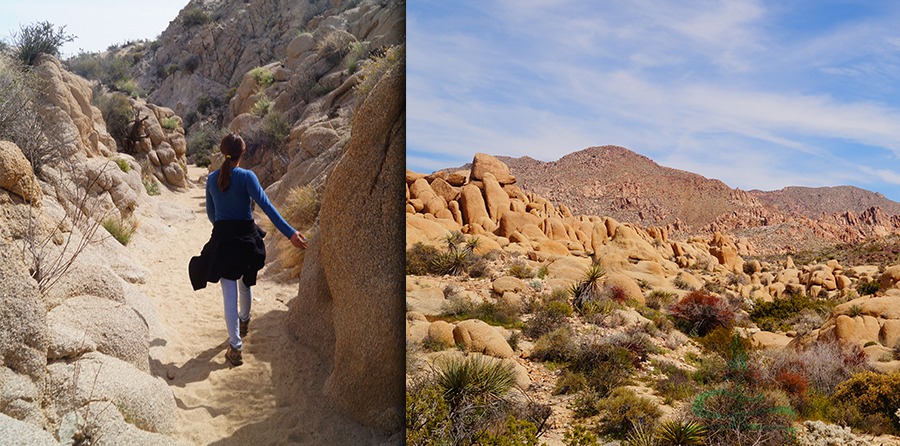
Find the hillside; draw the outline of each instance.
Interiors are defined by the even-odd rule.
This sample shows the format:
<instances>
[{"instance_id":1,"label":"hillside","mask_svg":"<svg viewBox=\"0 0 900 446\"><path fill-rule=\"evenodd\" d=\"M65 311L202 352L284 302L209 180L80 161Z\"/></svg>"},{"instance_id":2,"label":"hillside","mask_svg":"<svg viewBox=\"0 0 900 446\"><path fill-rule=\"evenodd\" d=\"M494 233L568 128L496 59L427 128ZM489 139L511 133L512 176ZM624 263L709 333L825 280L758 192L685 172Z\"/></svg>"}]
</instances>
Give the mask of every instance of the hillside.
<instances>
[{"instance_id":1,"label":"hillside","mask_svg":"<svg viewBox=\"0 0 900 446\"><path fill-rule=\"evenodd\" d=\"M523 190L540 194L553 201L566 204L575 214L604 215L647 226L667 226L700 228L711 223L719 216L742 207L760 207L760 202L743 192L732 189L719 180L711 180L696 174L662 166L625 148L614 146L593 147L569 154L553 162L542 162L527 158L498 157L508 165L512 174L516 176Z\"/></svg>"},{"instance_id":2,"label":"hillside","mask_svg":"<svg viewBox=\"0 0 900 446\"><path fill-rule=\"evenodd\" d=\"M859 214L872 207L880 207L886 215L900 215L900 204L888 199L880 193L869 191L852 186L821 187L817 188L791 186L775 191L766 191L752 190L748 192L763 203L768 204L781 211L794 215L803 215L814 219L835 213L843 213L849 211Z\"/></svg>"}]
</instances>

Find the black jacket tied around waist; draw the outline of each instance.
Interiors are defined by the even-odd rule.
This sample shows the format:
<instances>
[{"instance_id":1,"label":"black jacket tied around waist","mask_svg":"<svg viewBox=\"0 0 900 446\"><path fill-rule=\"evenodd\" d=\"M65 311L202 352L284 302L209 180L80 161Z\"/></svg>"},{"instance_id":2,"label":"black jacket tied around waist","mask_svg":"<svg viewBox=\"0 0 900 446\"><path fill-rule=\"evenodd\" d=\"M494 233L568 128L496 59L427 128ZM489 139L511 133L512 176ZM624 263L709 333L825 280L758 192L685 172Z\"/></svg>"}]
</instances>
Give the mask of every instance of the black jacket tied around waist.
<instances>
[{"instance_id":1,"label":"black jacket tied around waist","mask_svg":"<svg viewBox=\"0 0 900 446\"><path fill-rule=\"evenodd\" d=\"M199 256L192 257L189 263L189 275L194 290L205 288L208 282L216 283L222 278L233 280L237 280L242 277L245 285L250 286L255 285L258 271L265 265L266 254L263 239L266 234L253 220L223 220L215 222L210 240L204 246Z\"/></svg>"}]
</instances>

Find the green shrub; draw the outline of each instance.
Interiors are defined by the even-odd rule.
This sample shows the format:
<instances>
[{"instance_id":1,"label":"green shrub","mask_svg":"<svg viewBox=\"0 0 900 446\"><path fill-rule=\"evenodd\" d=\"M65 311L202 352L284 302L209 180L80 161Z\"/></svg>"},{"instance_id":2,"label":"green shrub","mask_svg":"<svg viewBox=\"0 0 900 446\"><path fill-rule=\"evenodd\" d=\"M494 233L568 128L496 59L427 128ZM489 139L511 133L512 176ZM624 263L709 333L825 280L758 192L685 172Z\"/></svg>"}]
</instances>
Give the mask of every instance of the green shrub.
<instances>
[{"instance_id":1,"label":"green shrub","mask_svg":"<svg viewBox=\"0 0 900 446\"><path fill-rule=\"evenodd\" d=\"M661 290L653 290L645 299L647 307L655 310L659 310L674 301L677 296L675 293L666 292Z\"/></svg>"},{"instance_id":2,"label":"green shrub","mask_svg":"<svg viewBox=\"0 0 900 446\"><path fill-rule=\"evenodd\" d=\"M272 101L264 94L259 94L256 101L250 110L250 113L255 116L264 116L268 114L270 110L272 105Z\"/></svg>"},{"instance_id":3,"label":"green shrub","mask_svg":"<svg viewBox=\"0 0 900 446\"><path fill-rule=\"evenodd\" d=\"M602 432L620 438L624 437L637 426L653 426L662 415L661 410L652 400L639 396L630 389L621 387L613 390L607 398L602 402L603 412L603 419L601 423Z\"/></svg>"},{"instance_id":4,"label":"green shrub","mask_svg":"<svg viewBox=\"0 0 900 446\"><path fill-rule=\"evenodd\" d=\"M161 124L164 129L170 130L174 130L178 128L179 126L179 120L175 117L169 117L163 119Z\"/></svg>"},{"instance_id":5,"label":"green shrub","mask_svg":"<svg viewBox=\"0 0 900 446\"><path fill-rule=\"evenodd\" d=\"M355 88L358 97L357 102L359 104L363 103L366 97L372 89L386 72L401 59L405 57L405 45L400 45L402 46L389 48L382 57L376 57L367 63L360 76L360 81Z\"/></svg>"},{"instance_id":6,"label":"green shrub","mask_svg":"<svg viewBox=\"0 0 900 446\"><path fill-rule=\"evenodd\" d=\"M858 304L854 304L848 309L846 314L851 317L855 317L861 315L862 313L862 307Z\"/></svg>"},{"instance_id":7,"label":"green shrub","mask_svg":"<svg viewBox=\"0 0 900 446\"><path fill-rule=\"evenodd\" d=\"M347 60L347 66L348 72L351 76L356 72L358 65L358 61L363 60L366 56L366 46L367 42L352 42L349 47L349 52Z\"/></svg>"},{"instance_id":8,"label":"green shrub","mask_svg":"<svg viewBox=\"0 0 900 446\"><path fill-rule=\"evenodd\" d=\"M284 114L276 111L269 111L263 120L261 131L263 136L267 141L268 148L279 148L286 142L290 134L291 126Z\"/></svg>"},{"instance_id":9,"label":"green shrub","mask_svg":"<svg viewBox=\"0 0 900 446\"><path fill-rule=\"evenodd\" d=\"M603 288L601 281L602 277L605 275L605 271L601 265L596 264L591 266L585 271L584 276L580 281L572 285L568 290L573 297L573 307L580 311L586 303L599 300L602 296Z\"/></svg>"},{"instance_id":10,"label":"green shrub","mask_svg":"<svg viewBox=\"0 0 900 446\"><path fill-rule=\"evenodd\" d=\"M116 90L121 92L127 96L133 96L137 92L137 88L135 82L131 79L122 79L115 81L114 86Z\"/></svg>"},{"instance_id":11,"label":"green shrub","mask_svg":"<svg viewBox=\"0 0 900 446\"><path fill-rule=\"evenodd\" d=\"M15 58L19 60L24 66L31 66L43 54L59 57L59 48L64 44L68 42L72 42L77 36L65 34L65 26L61 26L54 30L54 25L47 21L33 23L29 25L20 25L20 31L12 34L12 46L15 47Z\"/></svg>"},{"instance_id":12,"label":"green shrub","mask_svg":"<svg viewBox=\"0 0 900 446\"><path fill-rule=\"evenodd\" d=\"M879 280L874 280L867 282L860 282L857 286L857 291L860 296L867 295L875 294L879 290L881 285Z\"/></svg>"},{"instance_id":13,"label":"green shrub","mask_svg":"<svg viewBox=\"0 0 900 446\"><path fill-rule=\"evenodd\" d=\"M708 332L705 336L696 339L699 343L711 351L723 357L725 360L730 361L738 351L753 351L753 346L750 340L739 335L731 327L718 327Z\"/></svg>"},{"instance_id":14,"label":"green shrub","mask_svg":"<svg viewBox=\"0 0 900 446\"><path fill-rule=\"evenodd\" d=\"M131 167L126 160L125 160L121 158L116 158L115 161L117 165L123 172L127 173L131 171Z\"/></svg>"},{"instance_id":15,"label":"green shrub","mask_svg":"<svg viewBox=\"0 0 900 446\"><path fill-rule=\"evenodd\" d=\"M663 363L657 366L662 373L663 378L655 381L654 387L662 398L663 397L666 404L671 405L675 401L681 401L696 396L701 390L692 379L692 373L686 370L669 363Z\"/></svg>"},{"instance_id":16,"label":"green shrub","mask_svg":"<svg viewBox=\"0 0 900 446\"><path fill-rule=\"evenodd\" d=\"M514 277L521 279L525 279L534 277L534 273L526 264L517 262L510 265L507 272L508 275Z\"/></svg>"},{"instance_id":17,"label":"green shrub","mask_svg":"<svg viewBox=\"0 0 900 446\"><path fill-rule=\"evenodd\" d=\"M180 67L184 72L188 74L192 74L199 66L201 61L199 55L194 54L187 57L181 61Z\"/></svg>"},{"instance_id":18,"label":"green shrub","mask_svg":"<svg viewBox=\"0 0 900 446\"><path fill-rule=\"evenodd\" d=\"M181 15L185 29L191 27L200 25L201 26L211 21L209 16L200 8L194 8L192 9L188 9L183 11Z\"/></svg>"},{"instance_id":19,"label":"green shrub","mask_svg":"<svg viewBox=\"0 0 900 446\"><path fill-rule=\"evenodd\" d=\"M142 180L142 182L148 195L153 196L160 195L161 193L159 189L158 184L155 180L151 180L149 177L145 176Z\"/></svg>"},{"instance_id":20,"label":"green shrub","mask_svg":"<svg viewBox=\"0 0 900 446\"><path fill-rule=\"evenodd\" d=\"M135 219L131 218L125 220L114 218L107 218L102 223L104 228L118 241L123 245L127 245L130 241L137 227L137 222Z\"/></svg>"},{"instance_id":21,"label":"green shrub","mask_svg":"<svg viewBox=\"0 0 900 446\"><path fill-rule=\"evenodd\" d=\"M198 166L203 167L209 167L211 155L218 150L219 143L226 129L219 131L201 125L199 129L189 132L186 137L186 156Z\"/></svg>"},{"instance_id":22,"label":"green shrub","mask_svg":"<svg viewBox=\"0 0 900 446\"><path fill-rule=\"evenodd\" d=\"M568 303L559 301L550 301L540 305L534 312L533 317L526 322L524 331L526 335L533 338L537 338L545 334L555 330L566 323L568 317L570 317L574 312Z\"/></svg>"},{"instance_id":23,"label":"green shrub","mask_svg":"<svg viewBox=\"0 0 900 446\"><path fill-rule=\"evenodd\" d=\"M127 125L134 120L135 113L127 97L119 92L105 94L95 98L99 109L106 124L108 133L115 139L117 144L121 147L125 147L125 141L127 134Z\"/></svg>"},{"instance_id":24,"label":"green shrub","mask_svg":"<svg viewBox=\"0 0 900 446\"><path fill-rule=\"evenodd\" d=\"M540 361L566 361L574 355L579 346L575 343L573 330L569 325L564 325L548 333L541 336L536 342L530 357L535 360Z\"/></svg>"},{"instance_id":25,"label":"green shrub","mask_svg":"<svg viewBox=\"0 0 900 446\"><path fill-rule=\"evenodd\" d=\"M897 432L900 427L895 413L900 407L900 372L895 372L888 374L881 374L873 372L863 372L852 377L839 385L832 396L832 400L835 404L842 403L847 406L858 410L860 414L873 415L878 415L888 418L891 422L892 432ZM862 428L865 426L856 426Z\"/></svg>"},{"instance_id":26,"label":"green shrub","mask_svg":"<svg viewBox=\"0 0 900 446\"><path fill-rule=\"evenodd\" d=\"M507 420L504 430L494 435L489 432L480 440L480 444L486 446L538 446L537 428L534 424L526 420L517 420L514 416L510 415Z\"/></svg>"},{"instance_id":27,"label":"green shrub","mask_svg":"<svg viewBox=\"0 0 900 446\"><path fill-rule=\"evenodd\" d=\"M473 307L469 313L463 313L457 314L457 318L461 320L468 319L479 319L491 325L499 325L508 328L517 328L521 326L521 321L519 318L519 310L513 305L502 300L497 302L485 301Z\"/></svg>"},{"instance_id":28,"label":"green shrub","mask_svg":"<svg viewBox=\"0 0 900 446\"><path fill-rule=\"evenodd\" d=\"M679 289L686 290L694 291L694 287L692 286L684 279L679 275L673 280L673 284Z\"/></svg>"},{"instance_id":29,"label":"green shrub","mask_svg":"<svg viewBox=\"0 0 900 446\"><path fill-rule=\"evenodd\" d=\"M810 310L822 315L829 313L834 308L834 303L829 301L811 298L807 296L799 295L794 295L787 299L776 299L771 302L757 302L750 313L750 319L762 329L772 331L776 331L782 327L786 321L794 318L804 310Z\"/></svg>"},{"instance_id":30,"label":"green shrub","mask_svg":"<svg viewBox=\"0 0 900 446\"><path fill-rule=\"evenodd\" d=\"M263 67L256 67L248 73L254 80L257 87L257 91L260 91L266 89L274 83L274 76L267 68Z\"/></svg>"},{"instance_id":31,"label":"green shrub","mask_svg":"<svg viewBox=\"0 0 900 446\"><path fill-rule=\"evenodd\" d=\"M172 75L177 71L179 70L179 66L177 64L173 63L169 65L168 65L165 70L165 74L167 77Z\"/></svg>"},{"instance_id":32,"label":"green shrub","mask_svg":"<svg viewBox=\"0 0 900 446\"><path fill-rule=\"evenodd\" d=\"M582 425L575 425L573 429L567 429L564 435L563 442L565 446L600 446L597 435L592 432Z\"/></svg>"},{"instance_id":33,"label":"green shrub","mask_svg":"<svg viewBox=\"0 0 900 446\"><path fill-rule=\"evenodd\" d=\"M198 100L198 105L197 110L199 113L204 114L211 109L217 108L221 106L221 100L217 97L210 96L203 94Z\"/></svg>"},{"instance_id":34,"label":"green shrub","mask_svg":"<svg viewBox=\"0 0 900 446\"><path fill-rule=\"evenodd\" d=\"M442 391L438 386L431 384L419 388L407 389L406 394L406 442L410 445L431 445L433 441L449 437L451 425L446 422L450 412L449 407L443 396Z\"/></svg>"},{"instance_id":35,"label":"green shrub","mask_svg":"<svg viewBox=\"0 0 900 446\"><path fill-rule=\"evenodd\" d=\"M420 242L418 242L406 251L406 275L424 275L434 272L433 267L435 260L442 253L438 249L430 245L426 245Z\"/></svg>"}]
</instances>

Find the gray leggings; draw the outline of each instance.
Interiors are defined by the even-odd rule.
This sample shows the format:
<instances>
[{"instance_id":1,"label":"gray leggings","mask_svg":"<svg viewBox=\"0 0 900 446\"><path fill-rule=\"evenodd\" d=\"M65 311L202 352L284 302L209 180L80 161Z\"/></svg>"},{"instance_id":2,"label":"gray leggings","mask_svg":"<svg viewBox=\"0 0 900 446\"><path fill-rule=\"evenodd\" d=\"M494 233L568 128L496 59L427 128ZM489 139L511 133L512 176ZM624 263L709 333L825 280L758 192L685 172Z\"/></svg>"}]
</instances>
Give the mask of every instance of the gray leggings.
<instances>
[{"instance_id":1,"label":"gray leggings","mask_svg":"<svg viewBox=\"0 0 900 446\"><path fill-rule=\"evenodd\" d=\"M242 342L240 336L238 319L245 321L249 318L250 313L252 296L250 287L245 285L242 278L236 281L223 278L220 281L222 288L223 295L225 320L230 344L239 351L242 347Z\"/></svg>"}]
</instances>

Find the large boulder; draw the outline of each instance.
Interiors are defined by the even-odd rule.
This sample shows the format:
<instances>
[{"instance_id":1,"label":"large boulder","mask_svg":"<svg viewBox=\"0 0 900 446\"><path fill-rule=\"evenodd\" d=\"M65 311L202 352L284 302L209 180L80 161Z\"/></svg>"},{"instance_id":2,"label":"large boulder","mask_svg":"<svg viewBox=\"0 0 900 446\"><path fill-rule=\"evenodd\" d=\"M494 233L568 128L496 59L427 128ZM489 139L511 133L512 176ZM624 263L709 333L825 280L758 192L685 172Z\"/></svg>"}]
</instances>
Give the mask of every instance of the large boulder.
<instances>
[{"instance_id":1,"label":"large boulder","mask_svg":"<svg viewBox=\"0 0 900 446\"><path fill-rule=\"evenodd\" d=\"M473 160L471 174L471 179L481 181L485 179L485 173L490 173L501 184L513 184L516 180L509 172L509 168L502 162L496 158L490 155L482 153L476 153Z\"/></svg>"},{"instance_id":2,"label":"large boulder","mask_svg":"<svg viewBox=\"0 0 900 446\"><path fill-rule=\"evenodd\" d=\"M329 315L334 334L333 357L327 358L333 369L325 384L324 394L334 408L362 424L397 433L403 427L404 383L404 363L400 360L405 352L403 323L404 305L398 297L403 293L404 256L395 248L404 242L403 203L398 199L404 195L405 117L405 58L401 57L381 78L355 110L353 132L340 160L326 180L319 221L321 243L315 266L305 257L298 299L305 300L304 308L321 308L312 314ZM328 321L307 328L309 314L294 311L292 332L312 344L322 344L321 335L311 329L328 330ZM331 347L316 346L317 350L327 352ZM307 267L316 271L316 275L307 275ZM311 297L311 292L322 293Z\"/></svg>"},{"instance_id":3,"label":"large boulder","mask_svg":"<svg viewBox=\"0 0 900 446\"><path fill-rule=\"evenodd\" d=\"M50 391L60 417L73 410L73 404L78 408L92 401L108 401L136 426L147 431L170 435L175 432L177 417L175 397L165 381L142 372L131 364L98 352L92 352L84 355L74 363L56 362L47 366Z\"/></svg>"},{"instance_id":4,"label":"large boulder","mask_svg":"<svg viewBox=\"0 0 900 446\"><path fill-rule=\"evenodd\" d=\"M47 331L46 309L40 297L36 283L24 270L24 264L19 250L12 245L4 244L0 240L0 294L0 365L38 381L44 378L46 371Z\"/></svg>"},{"instance_id":5,"label":"large boulder","mask_svg":"<svg viewBox=\"0 0 900 446\"><path fill-rule=\"evenodd\" d=\"M30 423L21 421L0 413L0 439L3 439L3 444L9 446L58 446L61 444L55 440L51 434Z\"/></svg>"},{"instance_id":6,"label":"large boulder","mask_svg":"<svg viewBox=\"0 0 900 446\"><path fill-rule=\"evenodd\" d=\"M47 316L49 333L48 359L75 357L89 351L97 351L130 363L144 372L150 373L148 358L149 353L148 326L141 316L129 305L93 296L79 296L67 300L49 312Z\"/></svg>"},{"instance_id":7,"label":"large boulder","mask_svg":"<svg viewBox=\"0 0 900 446\"><path fill-rule=\"evenodd\" d=\"M463 345L466 350L480 353L499 358L509 358L513 356L514 352L501 333L483 321L476 319L470 319L459 322L453 330L453 335L455 343Z\"/></svg>"},{"instance_id":8,"label":"large boulder","mask_svg":"<svg viewBox=\"0 0 900 446\"><path fill-rule=\"evenodd\" d=\"M30 202L33 201L35 205L40 206L42 198L41 190L33 171L32 166L19 148L13 143L6 141L0 141L0 188L5 189L19 196L26 201Z\"/></svg>"}]
</instances>

